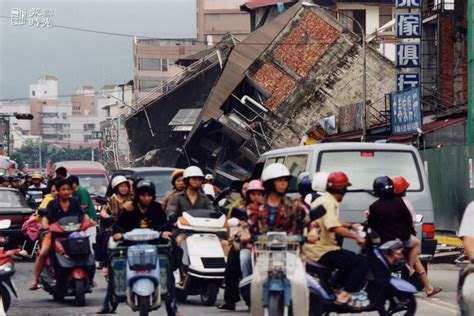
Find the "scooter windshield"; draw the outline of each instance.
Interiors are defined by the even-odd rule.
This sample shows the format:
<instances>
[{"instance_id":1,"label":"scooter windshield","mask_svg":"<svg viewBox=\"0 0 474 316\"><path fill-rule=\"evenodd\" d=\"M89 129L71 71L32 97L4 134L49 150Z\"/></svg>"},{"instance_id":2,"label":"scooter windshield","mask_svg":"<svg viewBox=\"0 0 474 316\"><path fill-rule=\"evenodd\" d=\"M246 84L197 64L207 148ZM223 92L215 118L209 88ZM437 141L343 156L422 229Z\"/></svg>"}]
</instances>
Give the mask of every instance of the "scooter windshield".
<instances>
[{"instance_id":1,"label":"scooter windshield","mask_svg":"<svg viewBox=\"0 0 474 316\"><path fill-rule=\"evenodd\" d=\"M186 212L189 214L193 217L204 218L216 219L220 218L223 214L222 213L217 211L200 209L195 209L197 210L191 210Z\"/></svg>"}]
</instances>

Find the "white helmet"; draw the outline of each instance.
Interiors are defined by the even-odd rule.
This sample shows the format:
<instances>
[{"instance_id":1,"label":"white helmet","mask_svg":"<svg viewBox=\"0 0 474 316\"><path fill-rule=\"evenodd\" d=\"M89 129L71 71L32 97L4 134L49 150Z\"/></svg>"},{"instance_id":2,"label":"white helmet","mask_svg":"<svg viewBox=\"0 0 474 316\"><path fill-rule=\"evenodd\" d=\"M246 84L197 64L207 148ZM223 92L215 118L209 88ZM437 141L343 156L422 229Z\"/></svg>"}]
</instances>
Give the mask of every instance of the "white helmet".
<instances>
[{"instance_id":1,"label":"white helmet","mask_svg":"<svg viewBox=\"0 0 474 316\"><path fill-rule=\"evenodd\" d=\"M213 175L211 174L206 174L205 176L205 180L213 180Z\"/></svg>"},{"instance_id":2,"label":"white helmet","mask_svg":"<svg viewBox=\"0 0 474 316\"><path fill-rule=\"evenodd\" d=\"M290 177L291 175L287 167L284 165L280 163L273 163L269 165L263 170L261 178L263 182L265 182L269 180L276 179L283 177Z\"/></svg>"},{"instance_id":3,"label":"white helmet","mask_svg":"<svg viewBox=\"0 0 474 316\"><path fill-rule=\"evenodd\" d=\"M202 171L199 167L195 166L191 166L187 168L186 168L183 175L183 178L186 179L193 177L197 177L204 178L204 175Z\"/></svg>"},{"instance_id":4,"label":"white helmet","mask_svg":"<svg viewBox=\"0 0 474 316\"><path fill-rule=\"evenodd\" d=\"M312 182L312 190L318 192L326 192L329 174L326 172L322 172L316 172L314 175Z\"/></svg>"},{"instance_id":5,"label":"white helmet","mask_svg":"<svg viewBox=\"0 0 474 316\"><path fill-rule=\"evenodd\" d=\"M123 183L128 183L128 181L125 176L119 175L112 179L111 184L112 188L115 188L119 185Z\"/></svg>"}]
</instances>

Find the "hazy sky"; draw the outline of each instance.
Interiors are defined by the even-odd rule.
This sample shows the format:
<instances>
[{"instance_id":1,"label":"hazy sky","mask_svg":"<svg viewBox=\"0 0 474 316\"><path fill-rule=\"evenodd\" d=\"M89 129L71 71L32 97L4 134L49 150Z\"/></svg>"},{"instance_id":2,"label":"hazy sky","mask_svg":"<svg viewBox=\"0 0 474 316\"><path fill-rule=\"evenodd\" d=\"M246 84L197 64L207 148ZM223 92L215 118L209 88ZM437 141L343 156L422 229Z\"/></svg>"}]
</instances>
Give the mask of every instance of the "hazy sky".
<instances>
[{"instance_id":1,"label":"hazy sky","mask_svg":"<svg viewBox=\"0 0 474 316\"><path fill-rule=\"evenodd\" d=\"M29 84L36 83L41 75L55 75L59 81L59 95L70 95L78 85L92 85L98 90L105 84L121 84L133 79L133 69L132 38L91 33L58 28L37 28L29 25L12 26L10 21L11 9L16 8L27 11L33 8L54 10L53 23L58 25L111 32L162 38L194 38L196 34L196 25L195 0L31 0L0 0L0 15L9 18L0 18L0 99L27 98L29 93Z\"/></svg>"}]
</instances>

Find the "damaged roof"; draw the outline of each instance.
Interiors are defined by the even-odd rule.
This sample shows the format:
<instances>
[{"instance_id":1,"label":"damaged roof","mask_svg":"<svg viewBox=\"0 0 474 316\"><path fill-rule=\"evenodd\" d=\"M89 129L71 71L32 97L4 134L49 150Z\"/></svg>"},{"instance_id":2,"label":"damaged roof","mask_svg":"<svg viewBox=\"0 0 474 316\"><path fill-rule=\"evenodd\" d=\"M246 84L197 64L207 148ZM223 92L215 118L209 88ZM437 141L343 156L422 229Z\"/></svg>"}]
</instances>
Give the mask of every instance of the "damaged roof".
<instances>
[{"instance_id":1,"label":"damaged roof","mask_svg":"<svg viewBox=\"0 0 474 316\"><path fill-rule=\"evenodd\" d=\"M233 91L245 77L248 69L261 54L267 49L277 36L292 19L301 7L301 3L298 3L267 24L263 26L256 31L252 33L244 40L235 46L231 54L228 59L224 69L219 80L213 89L197 121L206 121L211 118L217 119L223 113L220 108L224 101L230 96Z\"/></svg>"}]
</instances>

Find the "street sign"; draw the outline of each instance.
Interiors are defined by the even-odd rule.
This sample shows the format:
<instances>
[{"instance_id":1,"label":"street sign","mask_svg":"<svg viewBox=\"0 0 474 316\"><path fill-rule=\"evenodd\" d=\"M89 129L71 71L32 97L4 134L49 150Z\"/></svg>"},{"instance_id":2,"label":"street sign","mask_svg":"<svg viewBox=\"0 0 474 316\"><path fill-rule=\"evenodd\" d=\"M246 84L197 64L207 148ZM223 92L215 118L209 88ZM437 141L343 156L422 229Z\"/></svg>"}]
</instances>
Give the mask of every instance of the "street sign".
<instances>
[{"instance_id":1,"label":"street sign","mask_svg":"<svg viewBox=\"0 0 474 316\"><path fill-rule=\"evenodd\" d=\"M396 76L396 85L397 91L401 91L411 89L419 86L419 85L420 80L419 73L397 73Z\"/></svg>"},{"instance_id":2,"label":"street sign","mask_svg":"<svg viewBox=\"0 0 474 316\"><path fill-rule=\"evenodd\" d=\"M396 14L396 23L395 25L396 35L397 38L417 38L421 37L421 13L404 13L402 14Z\"/></svg>"},{"instance_id":3,"label":"street sign","mask_svg":"<svg viewBox=\"0 0 474 316\"><path fill-rule=\"evenodd\" d=\"M392 94L391 97L391 123L392 135L399 135L414 134L418 132L418 129L421 129L422 125L420 101L420 90L418 88L408 90Z\"/></svg>"},{"instance_id":4,"label":"street sign","mask_svg":"<svg viewBox=\"0 0 474 316\"><path fill-rule=\"evenodd\" d=\"M401 44L396 44L396 67L402 67L400 68L409 67L420 67L420 43L403 43Z\"/></svg>"},{"instance_id":5,"label":"street sign","mask_svg":"<svg viewBox=\"0 0 474 316\"><path fill-rule=\"evenodd\" d=\"M421 6L421 0L395 0L395 7L398 8L420 8Z\"/></svg>"},{"instance_id":6,"label":"street sign","mask_svg":"<svg viewBox=\"0 0 474 316\"><path fill-rule=\"evenodd\" d=\"M92 131L91 135L92 139L102 139L103 137L103 132L101 131Z\"/></svg>"},{"instance_id":7,"label":"street sign","mask_svg":"<svg viewBox=\"0 0 474 316\"><path fill-rule=\"evenodd\" d=\"M364 108L364 102L356 103L340 107L339 109L338 122L339 132L347 132L362 129L362 124Z\"/></svg>"}]
</instances>

